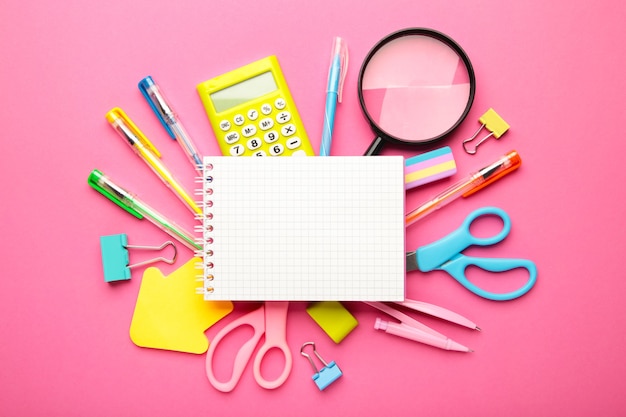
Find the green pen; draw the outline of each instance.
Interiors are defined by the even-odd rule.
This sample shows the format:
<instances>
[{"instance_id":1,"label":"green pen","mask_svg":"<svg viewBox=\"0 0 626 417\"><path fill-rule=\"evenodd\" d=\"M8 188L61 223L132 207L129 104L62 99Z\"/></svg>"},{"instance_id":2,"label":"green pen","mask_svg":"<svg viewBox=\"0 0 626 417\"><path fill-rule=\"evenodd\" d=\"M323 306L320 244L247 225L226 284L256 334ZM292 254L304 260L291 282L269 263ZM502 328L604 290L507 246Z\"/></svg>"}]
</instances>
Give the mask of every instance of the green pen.
<instances>
[{"instance_id":1,"label":"green pen","mask_svg":"<svg viewBox=\"0 0 626 417\"><path fill-rule=\"evenodd\" d=\"M137 198L135 196L116 184L99 170L94 169L89 176L88 181L89 185L119 206L131 214L140 219L146 218L162 230L182 243L193 251L202 250L202 246L198 244L193 236Z\"/></svg>"}]
</instances>

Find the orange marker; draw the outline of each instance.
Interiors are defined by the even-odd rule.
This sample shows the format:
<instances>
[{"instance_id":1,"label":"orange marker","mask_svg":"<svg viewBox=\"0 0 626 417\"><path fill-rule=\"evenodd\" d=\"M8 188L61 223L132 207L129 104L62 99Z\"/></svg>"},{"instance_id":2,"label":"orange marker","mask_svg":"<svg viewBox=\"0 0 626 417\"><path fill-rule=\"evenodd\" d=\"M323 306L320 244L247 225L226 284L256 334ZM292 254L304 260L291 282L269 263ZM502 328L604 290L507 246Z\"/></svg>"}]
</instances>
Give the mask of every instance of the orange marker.
<instances>
[{"instance_id":1,"label":"orange marker","mask_svg":"<svg viewBox=\"0 0 626 417\"><path fill-rule=\"evenodd\" d=\"M406 215L405 223L407 227L428 214L444 206L459 197L467 197L497 180L518 168L521 164L521 159L519 155L516 151L511 151L493 163L470 175L466 178L444 191L432 199Z\"/></svg>"}]
</instances>

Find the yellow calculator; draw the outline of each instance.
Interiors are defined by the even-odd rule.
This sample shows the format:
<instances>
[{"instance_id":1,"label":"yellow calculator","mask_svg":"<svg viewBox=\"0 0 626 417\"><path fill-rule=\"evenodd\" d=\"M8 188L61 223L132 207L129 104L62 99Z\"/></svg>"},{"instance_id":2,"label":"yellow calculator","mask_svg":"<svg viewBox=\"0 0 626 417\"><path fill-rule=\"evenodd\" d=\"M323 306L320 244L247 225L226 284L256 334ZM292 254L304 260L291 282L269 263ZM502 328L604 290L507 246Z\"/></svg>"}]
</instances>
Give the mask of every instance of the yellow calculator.
<instances>
[{"instance_id":1,"label":"yellow calculator","mask_svg":"<svg viewBox=\"0 0 626 417\"><path fill-rule=\"evenodd\" d=\"M312 156L314 153L276 57L270 56L199 84L197 88L223 155L229 156Z\"/></svg>"}]
</instances>

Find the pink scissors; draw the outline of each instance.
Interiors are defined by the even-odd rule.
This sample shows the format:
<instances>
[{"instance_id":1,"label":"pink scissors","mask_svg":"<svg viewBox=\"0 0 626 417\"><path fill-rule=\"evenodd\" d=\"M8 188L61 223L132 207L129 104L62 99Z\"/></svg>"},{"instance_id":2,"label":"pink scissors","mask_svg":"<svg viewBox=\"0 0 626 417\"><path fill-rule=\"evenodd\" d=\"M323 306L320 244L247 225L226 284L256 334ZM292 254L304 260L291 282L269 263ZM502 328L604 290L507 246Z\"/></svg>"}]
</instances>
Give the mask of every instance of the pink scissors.
<instances>
[{"instance_id":1,"label":"pink scissors","mask_svg":"<svg viewBox=\"0 0 626 417\"><path fill-rule=\"evenodd\" d=\"M239 381L247 364L252 356L254 350L262 335L265 334L265 340L255 357L253 371L255 379L260 386L267 389L274 389L282 385L288 377L292 367L292 356L286 338L286 323L288 307L288 302L276 302L265 302L263 306L235 320L222 329L218 333L210 344L206 360L206 370L209 381L217 389L223 392L229 392L233 390ZM227 381L219 381L214 374L213 365L213 357L218 346L223 338L236 329L245 325L251 326L254 331L253 335L239 350L236 355L231 378ZM285 362L283 371L275 380L269 381L264 378L261 372L261 365L265 355L272 349L277 349L282 352Z\"/></svg>"}]
</instances>

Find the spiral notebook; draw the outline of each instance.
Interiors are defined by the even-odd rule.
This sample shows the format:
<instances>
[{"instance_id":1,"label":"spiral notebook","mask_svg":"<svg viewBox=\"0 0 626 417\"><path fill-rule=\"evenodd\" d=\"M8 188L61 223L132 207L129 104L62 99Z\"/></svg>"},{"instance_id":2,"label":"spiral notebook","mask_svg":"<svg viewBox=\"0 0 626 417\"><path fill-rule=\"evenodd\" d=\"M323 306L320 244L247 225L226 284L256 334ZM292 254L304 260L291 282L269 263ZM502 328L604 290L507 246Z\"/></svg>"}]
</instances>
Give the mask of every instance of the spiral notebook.
<instances>
[{"instance_id":1,"label":"spiral notebook","mask_svg":"<svg viewBox=\"0 0 626 417\"><path fill-rule=\"evenodd\" d=\"M403 301L405 294L404 158L400 156L350 157L239 158L217 156L204 158L202 185L202 275L203 287L199 289L207 300L256 301L280 300L293 301Z\"/></svg>"}]
</instances>

